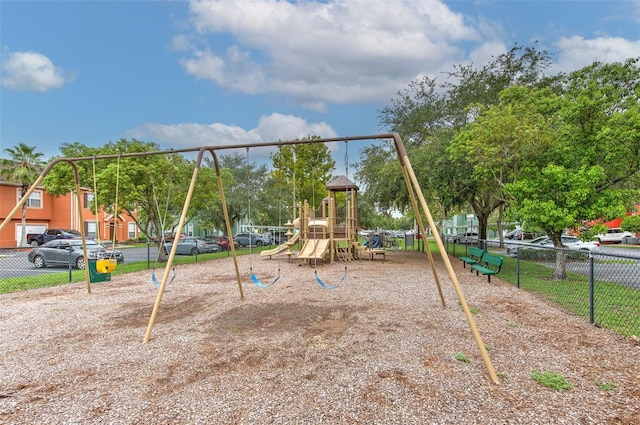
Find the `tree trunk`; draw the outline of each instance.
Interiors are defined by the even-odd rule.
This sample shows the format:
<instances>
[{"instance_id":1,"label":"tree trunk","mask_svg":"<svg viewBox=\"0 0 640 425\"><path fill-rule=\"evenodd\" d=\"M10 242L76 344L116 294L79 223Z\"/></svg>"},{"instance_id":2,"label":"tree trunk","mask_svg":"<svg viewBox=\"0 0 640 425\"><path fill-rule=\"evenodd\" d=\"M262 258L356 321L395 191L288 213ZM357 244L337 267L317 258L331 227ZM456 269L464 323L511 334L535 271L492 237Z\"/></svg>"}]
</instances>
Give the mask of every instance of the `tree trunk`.
<instances>
[{"instance_id":1,"label":"tree trunk","mask_svg":"<svg viewBox=\"0 0 640 425\"><path fill-rule=\"evenodd\" d=\"M478 223L478 247L482 247L483 242L486 240L488 220L489 216L488 214L480 214L482 215L477 215Z\"/></svg>"},{"instance_id":2,"label":"tree trunk","mask_svg":"<svg viewBox=\"0 0 640 425\"><path fill-rule=\"evenodd\" d=\"M556 262L554 271L553 276L553 280L557 281L558 280L564 280L567 278L566 269L566 255L565 251L561 250L556 250Z\"/></svg>"},{"instance_id":3,"label":"tree trunk","mask_svg":"<svg viewBox=\"0 0 640 425\"><path fill-rule=\"evenodd\" d=\"M497 229L499 241L499 245L500 247L504 247L504 234L503 229L504 209L504 205L501 205L498 209Z\"/></svg>"},{"instance_id":4,"label":"tree trunk","mask_svg":"<svg viewBox=\"0 0 640 425\"><path fill-rule=\"evenodd\" d=\"M554 272L552 278L555 281L560 280L564 280L567 278L566 269L566 254L564 250L556 250L556 262ZM547 232L549 233L555 247L558 248L562 247L562 243L561 239L562 233L557 233Z\"/></svg>"}]
</instances>

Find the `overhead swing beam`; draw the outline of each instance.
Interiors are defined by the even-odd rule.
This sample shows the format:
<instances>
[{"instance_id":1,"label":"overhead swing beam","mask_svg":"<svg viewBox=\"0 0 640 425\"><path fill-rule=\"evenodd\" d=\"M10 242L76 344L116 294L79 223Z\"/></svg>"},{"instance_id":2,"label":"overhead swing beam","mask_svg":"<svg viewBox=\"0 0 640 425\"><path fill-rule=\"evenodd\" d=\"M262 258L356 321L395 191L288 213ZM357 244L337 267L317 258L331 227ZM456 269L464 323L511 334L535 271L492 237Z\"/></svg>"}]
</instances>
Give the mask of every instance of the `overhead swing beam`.
<instances>
[{"instance_id":1,"label":"overhead swing beam","mask_svg":"<svg viewBox=\"0 0 640 425\"><path fill-rule=\"evenodd\" d=\"M408 157L406 150L400 137L397 133L388 133L375 135L317 139L311 140L299 140L281 141L262 144L244 144L177 149L160 151L128 153L70 158L58 158L49 163L27 192L0 225L0 231L6 227L10 221L55 165L61 162L68 162L73 167L76 189L77 207L85 261L87 256L84 227L84 223L82 218L79 175L76 162L96 159L108 159L162 155L181 153L198 152L198 156L178 227L176 230L178 234L181 232L192 196L204 151L210 151L218 168L215 152L219 150L223 150L293 145L300 144L374 140L393 140L403 172L409 179L407 185L410 193L414 191L431 230L452 283L491 378L494 383L499 382L485 346L479 333L440 236ZM149 324L145 335L144 342L148 342L158 311L160 303L177 248L177 244L173 244ZM235 259L235 249L230 231L228 215L225 207L225 218L231 243L230 245ZM84 268L88 292L91 293L88 268ZM218 182L222 197L223 192L220 178L219 169L217 171ZM417 220L422 234L426 234L421 220ZM241 289L237 262L235 262L237 279ZM437 285L440 291L440 283L436 280ZM421 212L417 209L416 216ZM418 207L417 203L414 208Z\"/></svg>"}]
</instances>

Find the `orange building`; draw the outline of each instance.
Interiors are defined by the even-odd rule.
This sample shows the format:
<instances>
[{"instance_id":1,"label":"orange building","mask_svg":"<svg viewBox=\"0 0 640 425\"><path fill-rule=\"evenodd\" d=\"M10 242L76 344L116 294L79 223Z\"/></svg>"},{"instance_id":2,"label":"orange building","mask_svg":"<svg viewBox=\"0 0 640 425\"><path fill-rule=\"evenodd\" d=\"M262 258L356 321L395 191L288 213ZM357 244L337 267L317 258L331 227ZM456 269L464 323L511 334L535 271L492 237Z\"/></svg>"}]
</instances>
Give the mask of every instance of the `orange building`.
<instances>
[{"instance_id":1,"label":"orange building","mask_svg":"<svg viewBox=\"0 0 640 425\"><path fill-rule=\"evenodd\" d=\"M601 223L606 225L609 228L620 228L621 224L625 217L620 217L609 221L597 220L590 221L586 223L586 226L589 227L593 225ZM640 215L640 204L638 204L635 211L631 211L627 212L626 216Z\"/></svg>"},{"instance_id":2,"label":"orange building","mask_svg":"<svg viewBox=\"0 0 640 425\"><path fill-rule=\"evenodd\" d=\"M32 193L27 202L26 217L26 233L42 233L48 228L73 229L79 231L81 224L78 216L77 199L74 192L57 197L46 192L43 188L39 187ZM103 241L114 239L119 242L138 238L139 231L135 222L129 217L123 214L114 219L112 215L100 211L97 216L88 208L93 197L91 189L81 188L81 212L86 237L90 239L99 239ZM20 200L20 185L14 183L0 182L0 224L4 221ZM0 233L0 247L15 247L20 245L23 230L22 221L22 209L19 209Z\"/></svg>"}]
</instances>

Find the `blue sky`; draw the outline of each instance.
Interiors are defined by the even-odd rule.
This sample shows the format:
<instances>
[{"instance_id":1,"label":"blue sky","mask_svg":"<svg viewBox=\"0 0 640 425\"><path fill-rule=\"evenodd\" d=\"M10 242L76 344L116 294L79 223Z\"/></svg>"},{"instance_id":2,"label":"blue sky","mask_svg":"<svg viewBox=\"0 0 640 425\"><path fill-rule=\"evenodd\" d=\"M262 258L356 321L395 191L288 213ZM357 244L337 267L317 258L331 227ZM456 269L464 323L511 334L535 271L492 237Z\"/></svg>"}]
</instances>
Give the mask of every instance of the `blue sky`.
<instances>
[{"instance_id":1,"label":"blue sky","mask_svg":"<svg viewBox=\"0 0 640 425\"><path fill-rule=\"evenodd\" d=\"M273 0L171 1L0 1L0 46L2 55L0 97L0 156L6 156L4 149L22 142L35 147L48 157L59 154L59 144L77 142L94 147L123 138L157 142L163 149L246 143L263 143L313 135L332 137L367 135L387 132L379 124L379 111L411 81L424 75L437 76L459 63L480 64L518 44L547 49L554 55L553 72L576 70L596 60L614 62L640 55L640 1L462 1L402 0L278 1ZM358 147L350 147L350 162L357 161ZM336 158L340 158L342 146L336 145ZM268 153L256 151L255 161Z\"/></svg>"}]
</instances>

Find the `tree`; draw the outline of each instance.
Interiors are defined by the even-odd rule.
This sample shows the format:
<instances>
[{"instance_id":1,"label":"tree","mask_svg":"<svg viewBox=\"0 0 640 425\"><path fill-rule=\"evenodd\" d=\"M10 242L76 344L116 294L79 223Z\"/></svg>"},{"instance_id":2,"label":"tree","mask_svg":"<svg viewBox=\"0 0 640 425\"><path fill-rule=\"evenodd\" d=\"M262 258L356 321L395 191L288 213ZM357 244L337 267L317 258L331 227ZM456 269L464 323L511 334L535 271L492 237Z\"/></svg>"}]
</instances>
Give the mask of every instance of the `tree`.
<instances>
[{"instance_id":1,"label":"tree","mask_svg":"<svg viewBox=\"0 0 640 425\"><path fill-rule=\"evenodd\" d=\"M425 197L438 203L440 213L452 211L470 204L479 220L479 238L485 238L487 221L493 211L504 207L504 196L497 192L492 180L476 180L484 175L468 173L474 166L469 162L470 156L461 150L451 156L448 147L459 131L471 123L485 110L499 102L501 90L515 85L555 87L556 79L545 78L543 72L551 63L549 53L529 47L516 46L480 68L472 64L455 66L452 72L447 73L448 79L440 85L435 79L425 78L412 82L407 90L398 94L390 106L381 110L381 122L407 141L407 150L413 161L423 165L413 168L421 170L419 180L421 187L428 188ZM360 176L366 180L393 181L394 175L380 173L372 174L367 164L371 159L366 157L360 169ZM398 201L407 206L408 198L400 191L395 199L380 197L381 204ZM392 151L388 150L386 159L391 160Z\"/></svg>"},{"instance_id":2,"label":"tree","mask_svg":"<svg viewBox=\"0 0 640 425\"><path fill-rule=\"evenodd\" d=\"M619 208L622 200L619 192L612 190L601 190L597 189L606 181L606 175L601 167L570 167L563 165L557 165L550 162L537 171L521 175L517 181L507 185L507 192L512 195L511 207L519 217L532 225L540 228L545 231L556 247L562 247L561 237L566 229L574 227L583 220L593 217L610 215L610 212ZM556 262L553 278L559 280L566 279L565 256L563 251L557 251Z\"/></svg>"},{"instance_id":3,"label":"tree","mask_svg":"<svg viewBox=\"0 0 640 425\"><path fill-rule=\"evenodd\" d=\"M139 229L150 239L157 240L159 247L163 231L171 229L182 208L193 169L193 165L177 154L154 155L108 159L98 159L94 161L78 161L77 165L80 170L81 186L95 188L93 210L94 214L100 209L110 214L124 213L136 222ZM62 144L60 151L66 158L151 152L161 150L156 143L122 139L116 142L111 142L99 148L88 147L77 142L70 144ZM44 185L51 194L64 194L74 189L70 165L64 163L55 166L45 179ZM164 260L164 250L159 249L160 261ZM201 189L193 197L204 196Z\"/></svg>"},{"instance_id":4,"label":"tree","mask_svg":"<svg viewBox=\"0 0 640 425\"><path fill-rule=\"evenodd\" d=\"M202 172L206 174L211 173L211 177L207 177L206 180L211 182L216 181L216 186L208 188L209 198L200 207L196 209L196 218L201 229L205 229L211 231L222 229L226 234L226 227L219 189L217 185L217 177L214 175L215 171L209 167L203 167ZM232 173L227 169L221 167L220 173L224 188L232 187L234 181ZM230 206L229 202L232 197L225 188L225 200L227 201L227 208L233 212L232 219L237 219L237 209ZM208 158L205 157L205 163L211 165Z\"/></svg>"},{"instance_id":5,"label":"tree","mask_svg":"<svg viewBox=\"0 0 640 425\"><path fill-rule=\"evenodd\" d=\"M565 143L563 153L582 165L602 166L606 174L606 178L599 190L614 186L619 190L625 191L626 207L629 211L638 200L638 185L640 178L640 57L627 59L624 63L606 63L596 62L570 74L563 81L563 91L564 105L562 115L564 126L562 136ZM580 152L579 157L571 154L575 152Z\"/></svg>"},{"instance_id":6,"label":"tree","mask_svg":"<svg viewBox=\"0 0 640 425\"><path fill-rule=\"evenodd\" d=\"M640 215L631 215L633 216L628 216L622 220L621 225L621 229L624 231L628 231L637 235L640 233Z\"/></svg>"},{"instance_id":7,"label":"tree","mask_svg":"<svg viewBox=\"0 0 640 425\"><path fill-rule=\"evenodd\" d=\"M548 116L558 109L558 99L550 89L534 89L522 86L516 86L503 90L502 99L498 104L489 107L479 106L475 108L477 115L474 121L461 130L448 148L448 152L454 160L467 162L469 169L469 180L475 183L475 190L479 193L469 199L478 218L480 229L486 229L490 215L495 209L508 206L509 198L504 192L506 186L518 180L521 172L533 158L544 156L546 150L553 140L552 123ZM480 232L479 239L486 239L486 233Z\"/></svg>"},{"instance_id":8,"label":"tree","mask_svg":"<svg viewBox=\"0 0 640 425\"><path fill-rule=\"evenodd\" d=\"M230 220L234 223L245 219L256 224L265 222L264 209L272 201L265 199L271 195L263 190L269 177L266 165L259 165L249 160L249 152L245 155L238 152L220 156L219 165L224 187L226 204ZM215 208L216 215L210 215L211 223L215 223L215 228L226 228L224 221L224 216L221 203L217 200L218 204ZM211 160L207 158L205 162L209 167L213 167Z\"/></svg>"},{"instance_id":9,"label":"tree","mask_svg":"<svg viewBox=\"0 0 640 425\"><path fill-rule=\"evenodd\" d=\"M283 184L293 189L286 196L285 204L293 206L305 199L311 204L315 201L316 205L311 206L316 209L326 194L326 185L329 181L332 173L335 169L335 163L326 144L312 141L319 139L319 136L312 136L305 139L295 139L311 141L307 143L282 146L277 153L272 156L273 168L281 173Z\"/></svg>"},{"instance_id":10,"label":"tree","mask_svg":"<svg viewBox=\"0 0 640 425\"><path fill-rule=\"evenodd\" d=\"M495 190L503 186L511 211L526 222L545 231L557 247L562 246L561 237L565 230L593 218L613 218L625 212L629 206L640 199L637 186L630 184L640 171L639 109L640 93L637 89L640 74L635 61L628 61L624 64L592 65L563 78L563 89L558 93L542 88L516 87L502 91L499 105L479 111L475 121L460 134L452 148L453 152L464 153L470 159L476 181L493 182ZM558 251L553 279L564 279L566 275L563 251ZM636 87L635 91L624 88Z\"/></svg>"},{"instance_id":11,"label":"tree","mask_svg":"<svg viewBox=\"0 0 640 425\"><path fill-rule=\"evenodd\" d=\"M13 182L20 185L19 196L19 202L26 194L31 188L32 183L38 178L45 164L42 158L45 155L36 151L36 146L29 146L24 143L20 143L14 147L3 149L10 155L10 159L2 159L2 166L0 166L0 177L9 182ZM26 246L26 224L27 202L22 205L21 213L22 215L21 220L22 232L20 246Z\"/></svg>"}]
</instances>

